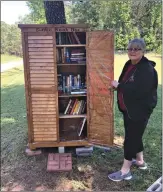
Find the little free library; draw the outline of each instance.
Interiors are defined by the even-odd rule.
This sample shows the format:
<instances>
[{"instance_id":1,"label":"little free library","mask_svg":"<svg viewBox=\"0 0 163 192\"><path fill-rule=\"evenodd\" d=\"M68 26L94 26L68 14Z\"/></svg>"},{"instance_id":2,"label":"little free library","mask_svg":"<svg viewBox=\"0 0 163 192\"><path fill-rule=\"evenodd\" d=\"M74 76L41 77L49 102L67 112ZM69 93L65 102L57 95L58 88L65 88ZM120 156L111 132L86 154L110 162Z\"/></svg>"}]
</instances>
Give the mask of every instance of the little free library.
<instances>
[{"instance_id":1,"label":"little free library","mask_svg":"<svg viewBox=\"0 0 163 192\"><path fill-rule=\"evenodd\" d=\"M28 127L28 142L31 150L43 147L55 147L78 146L87 146L95 144L105 146L109 146L113 145L113 92L109 88L114 77L114 33L110 31L91 31L87 25L83 25L59 24L55 25L47 24L43 25L33 24L29 25L19 24L19 28L21 29L24 67L25 86Z\"/></svg>"}]
</instances>

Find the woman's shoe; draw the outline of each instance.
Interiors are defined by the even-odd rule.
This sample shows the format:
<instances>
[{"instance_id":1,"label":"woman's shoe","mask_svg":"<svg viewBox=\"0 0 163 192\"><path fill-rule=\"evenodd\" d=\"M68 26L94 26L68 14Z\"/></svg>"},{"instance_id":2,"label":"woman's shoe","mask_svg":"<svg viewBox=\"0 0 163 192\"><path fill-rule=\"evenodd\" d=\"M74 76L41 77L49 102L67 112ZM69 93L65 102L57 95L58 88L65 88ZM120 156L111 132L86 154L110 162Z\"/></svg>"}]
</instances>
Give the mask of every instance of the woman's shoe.
<instances>
[{"instance_id":1,"label":"woman's shoe","mask_svg":"<svg viewBox=\"0 0 163 192\"><path fill-rule=\"evenodd\" d=\"M132 179L132 176L130 170L127 174L123 174L123 176L121 171L118 171L114 173L108 175L108 178L113 181L117 181L128 180Z\"/></svg>"},{"instance_id":2,"label":"woman's shoe","mask_svg":"<svg viewBox=\"0 0 163 192\"><path fill-rule=\"evenodd\" d=\"M145 170L147 169L147 163L143 162L145 163L139 165L138 163L137 165L137 161L135 160L136 159L132 160L132 165L134 165L140 169Z\"/></svg>"}]
</instances>

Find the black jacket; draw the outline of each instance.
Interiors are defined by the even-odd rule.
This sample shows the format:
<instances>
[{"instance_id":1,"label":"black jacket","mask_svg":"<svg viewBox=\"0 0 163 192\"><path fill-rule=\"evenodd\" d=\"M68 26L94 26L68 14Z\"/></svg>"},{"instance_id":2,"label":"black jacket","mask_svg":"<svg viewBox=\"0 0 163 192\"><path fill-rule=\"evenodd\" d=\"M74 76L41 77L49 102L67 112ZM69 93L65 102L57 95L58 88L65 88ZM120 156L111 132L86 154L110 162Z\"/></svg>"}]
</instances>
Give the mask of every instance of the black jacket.
<instances>
[{"instance_id":1,"label":"black jacket","mask_svg":"<svg viewBox=\"0 0 163 192\"><path fill-rule=\"evenodd\" d=\"M123 94L123 101L126 107L128 116L131 119L135 121L142 120L149 117L153 110L156 106L157 102L157 94L158 80L158 76L156 71L154 68L156 64L155 62L151 61L150 61L145 57L143 56L139 63L135 65L136 69L133 71L129 72L129 77L128 75L127 81L123 82L122 81L123 76L129 65L131 61L127 61L125 65L119 78L119 84L117 90L117 91L121 90ZM118 106L120 111L122 112L119 105L118 101Z\"/></svg>"}]
</instances>

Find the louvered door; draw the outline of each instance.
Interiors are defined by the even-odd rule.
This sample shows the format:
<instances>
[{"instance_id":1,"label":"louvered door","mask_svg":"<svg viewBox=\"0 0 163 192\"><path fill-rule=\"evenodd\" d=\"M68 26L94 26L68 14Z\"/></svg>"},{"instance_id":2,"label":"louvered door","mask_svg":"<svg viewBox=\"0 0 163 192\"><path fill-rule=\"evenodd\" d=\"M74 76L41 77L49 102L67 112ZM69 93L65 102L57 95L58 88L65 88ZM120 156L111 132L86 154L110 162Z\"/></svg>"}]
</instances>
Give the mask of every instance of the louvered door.
<instances>
[{"instance_id":1,"label":"louvered door","mask_svg":"<svg viewBox=\"0 0 163 192\"><path fill-rule=\"evenodd\" d=\"M89 142L100 145L113 145L113 92L109 89L111 86L111 80L113 80L114 72L113 63L114 65L114 37L112 32L99 31L87 32L87 79L88 101L88 123L89 131L88 129L89 137Z\"/></svg>"},{"instance_id":2,"label":"louvered door","mask_svg":"<svg viewBox=\"0 0 163 192\"><path fill-rule=\"evenodd\" d=\"M29 129L29 143L44 142L49 142L53 141L56 142L58 138L58 116L57 101L58 103L57 96L57 77L55 53L55 34L53 34L52 31L48 32L40 33L28 32L30 33L24 32L23 34L24 42L24 61L26 90L27 106L28 117Z\"/></svg>"}]
</instances>

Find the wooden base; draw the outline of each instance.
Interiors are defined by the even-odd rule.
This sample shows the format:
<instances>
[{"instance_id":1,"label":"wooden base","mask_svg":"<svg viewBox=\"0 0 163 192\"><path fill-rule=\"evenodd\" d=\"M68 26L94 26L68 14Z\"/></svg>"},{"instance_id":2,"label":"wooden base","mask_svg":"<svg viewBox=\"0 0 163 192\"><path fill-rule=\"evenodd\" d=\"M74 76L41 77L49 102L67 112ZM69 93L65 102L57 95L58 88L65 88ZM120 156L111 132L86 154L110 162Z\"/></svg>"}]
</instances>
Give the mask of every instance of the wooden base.
<instances>
[{"instance_id":1,"label":"wooden base","mask_svg":"<svg viewBox=\"0 0 163 192\"><path fill-rule=\"evenodd\" d=\"M86 140L77 140L79 141L74 141L58 142L41 142L29 143L29 147L32 151L33 150L37 148L41 148L52 147L69 147L74 146L72 147L79 146L92 146L92 144L91 144Z\"/></svg>"}]
</instances>

